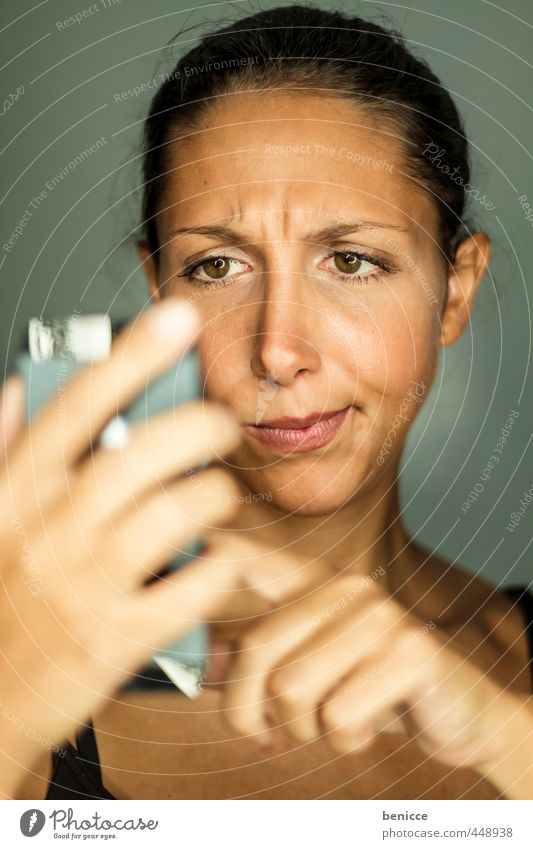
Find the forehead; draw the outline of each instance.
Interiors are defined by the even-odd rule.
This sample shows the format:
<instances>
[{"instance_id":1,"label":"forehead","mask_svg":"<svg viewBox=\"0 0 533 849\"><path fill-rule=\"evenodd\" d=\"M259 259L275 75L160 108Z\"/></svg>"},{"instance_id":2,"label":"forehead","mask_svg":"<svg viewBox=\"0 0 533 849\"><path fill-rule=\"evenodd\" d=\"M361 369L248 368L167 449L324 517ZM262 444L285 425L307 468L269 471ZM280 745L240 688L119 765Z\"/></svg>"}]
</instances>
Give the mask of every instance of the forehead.
<instances>
[{"instance_id":1,"label":"forehead","mask_svg":"<svg viewBox=\"0 0 533 849\"><path fill-rule=\"evenodd\" d=\"M180 127L172 131L168 154L170 167L161 204L160 223L166 231L178 222L191 226L242 218L256 231L297 229L324 217L334 222L345 217L388 222L409 231L414 238L436 240L437 218L435 206L428 194L413 182L406 173L405 154L391 123L343 98L316 96L293 92L272 91L230 94L220 97L203 115L195 128Z\"/></svg>"}]
</instances>

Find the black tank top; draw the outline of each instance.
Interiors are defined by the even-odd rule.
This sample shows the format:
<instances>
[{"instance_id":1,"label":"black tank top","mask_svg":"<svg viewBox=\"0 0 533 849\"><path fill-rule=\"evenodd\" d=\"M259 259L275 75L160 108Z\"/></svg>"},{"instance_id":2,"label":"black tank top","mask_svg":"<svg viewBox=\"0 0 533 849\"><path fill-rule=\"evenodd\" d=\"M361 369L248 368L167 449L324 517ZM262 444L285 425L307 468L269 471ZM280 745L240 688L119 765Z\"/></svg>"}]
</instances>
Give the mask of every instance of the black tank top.
<instances>
[{"instance_id":1,"label":"black tank top","mask_svg":"<svg viewBox=\"0 0 533 849\"><path fill-rule=\"evenodd\" d=\"M96 740L92 723L90 720L84 729L79 731L76 735L77 748L67 742L63 743L61 756L56 752L52 752L53 772L46 799L117 799L103 787ZM509 586L502 589L523 611L529 654L529 667L532 691L533 693L533 595L524 584Z\"/></svg>"}]
</instances>

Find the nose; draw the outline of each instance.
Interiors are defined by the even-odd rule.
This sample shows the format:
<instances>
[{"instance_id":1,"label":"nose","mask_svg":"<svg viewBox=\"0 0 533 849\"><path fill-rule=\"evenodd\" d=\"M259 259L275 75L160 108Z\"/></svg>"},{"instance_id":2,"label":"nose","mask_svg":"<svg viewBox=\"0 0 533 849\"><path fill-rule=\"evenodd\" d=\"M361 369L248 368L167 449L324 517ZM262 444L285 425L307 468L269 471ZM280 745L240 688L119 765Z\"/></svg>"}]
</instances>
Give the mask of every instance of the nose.
<instances>
[{"instance_id":1,"label":"nose","mask_svg":"<svg viewBox=\"0 0 533 849\"><path fill-rule=\"evenodd\" d=\"M251 362L252 371L259 378L272 380L280 385L289 386L299 373L316 371L320 368L321 358L319 347L320 314L305 297L306 277L302 274L287 275L276 272L266 272L263 290L263 301L257 315L254 346Z\"/></svg>"}]
</instances>

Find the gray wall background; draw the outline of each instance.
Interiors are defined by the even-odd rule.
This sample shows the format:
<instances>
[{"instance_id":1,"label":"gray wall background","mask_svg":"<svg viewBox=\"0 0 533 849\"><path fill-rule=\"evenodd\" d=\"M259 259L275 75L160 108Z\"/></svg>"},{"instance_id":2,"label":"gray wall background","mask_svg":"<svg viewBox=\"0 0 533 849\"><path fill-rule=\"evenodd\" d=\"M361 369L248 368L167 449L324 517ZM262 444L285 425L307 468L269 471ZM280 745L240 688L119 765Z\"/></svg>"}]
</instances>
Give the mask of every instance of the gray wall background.
<instances>
[{"instance_id":1,"label":"gray wall background","mask_svg":"<svg viewBox=\"0 0 533 849\"><path fill-rule=\"evenodd\" d=\"M533 51L533 1L505 0L505 6L486 0L418 0L414 2L358 2L322 3L397 26L450 89L464 116L474 155L473 186L496 206L491 212L473 200L470 218L493 237L493 260L476 305L472 326L457 344L443 352L435 386L413 428L404 454L401 493L407 528L423 542L469 570L505 584L533 580L532 528L533 524L533 492L531 326L533 216L528 221L526 203L533 207L532 131ZM215 3L196 9L179 0L98 0L96 12L83 0L3 0L0 13L0 41L2 48L1 168L2 234L0 256L2 365L9 370L23 329L31 315L109 310L119 316L143 307L147 295L132 244L122 242L137 222L141 122L151 98L150 91L117 103L114 95L150 80L172 66L160 62L162 46L187 22L232 19L236 13L281 4L264 2ZM512 410L518 412L495 467L485 470ZM99 148L72 169L73 159L100 139ZM86 9L86 18L65 28L60 21ZM8 251L3 247L23 217L22 231ZM521 517L513 531L505 529L516 511ZM467 512L461 507L473 492Z\"/></svg>"}]
</instances>

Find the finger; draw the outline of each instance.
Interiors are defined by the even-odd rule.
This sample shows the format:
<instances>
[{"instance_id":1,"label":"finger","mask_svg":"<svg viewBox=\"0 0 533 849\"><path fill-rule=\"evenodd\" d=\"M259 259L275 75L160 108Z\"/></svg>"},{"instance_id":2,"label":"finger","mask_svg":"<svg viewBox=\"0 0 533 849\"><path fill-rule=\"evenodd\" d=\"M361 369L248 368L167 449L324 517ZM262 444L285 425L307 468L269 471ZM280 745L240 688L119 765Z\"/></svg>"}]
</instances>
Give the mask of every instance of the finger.
<instances>
[{"instance_id":1,"label":"finger","mask_svg":"<svg viewBox=\"0 0 533 849\"><path fill-rule=\"evenodd\" d=\"M192 343L199 329L200 322L197 310L190 303L176 299L165 299L139 316L119 333L114 343L109 358L92 363L76 372L63 388L34 418L26 438L19 448L23 457L31 457L28 446L33 446L33 464L42 471L64 462L68 464L81 455L94 440L105 424L116 412L142 391L144 387L180 357ZM46 451L37 452L37 446L46 446Z\"/></svg>"},{"instance_id":2,"label":"finger","mask_svg":"<svg viewBox=\"0 0 533 849\"><path fill-rule=\"evenodd\" d=\"M391 708L383 709L374 719L373 724L375 733L400 734L408 735L406 720L408 709L405 703L400 702Z\"/></svg>"},{"instance_id":3,"label":"finger","mask_svg":"<svg viewBox=\"0 0 533 849\"><path fill-rule=\"evenodd\" d=\"M235 647L233 641L216 638L210 636L205 675L203 681L203 686L215 687L220 688L224 685L232 660Z\"/></svg>"},{"instance_id":4,"label":"finger","mask_svg":"<svg viewBox=\"0 0 533 849\"><path fill-rule=\"evenodd\" d=\"M143 632L157 644L163 647L189 630L200 621L208 621L217 616L227 603L228 595L242 588L242 581L239 567L234 562L222 563L215 548L210 546L179 570L170 574L151 584L136 591L118 605L117 617L122 618L124 630L130 628L132 637L137 637Z\"/></svg>"},{"instance_id":5,"label":"finger","mask_svg":"<svg viewBox=\"0 0 533 849\"><path fill-rule=\"evenodd\" d=\"M25 403L23 382L18 375L11 375L6 381L2 389L0 400L0 459L5 458L9 449L22 429L24 422L24 405Z\"/></svg>"},{"instance_id":6,"label":"finger","mask_svg":"<svg viewBox=\"0 0 533 849\"><path fill-rule=\"evenodd\" d=\"M232 414L228 415L225 407L194 401L135 425L131 428L129 440L123 448L115 451L98 450L83 463L71 488L71 496L76 505L81 522L97 522L119 510L125 508L139 497L144 489L155 484L162 486L173 476L187 472L190 480L201 490L211 478L201 479L194 467L209 461L215 456L224 455L238 444L240 435ZM233 493L235 504L238 493L235 486Z\"/></svg>"},{"instance_id":7,"label":"finger","mask_svg":"<svg viewBox=\"0 0 533 849\"><path fill-rule=\"evenodd\" d=\"M307 597L319 588L323 587L339 579L339 573L335 572L331 565L322 559L310 559L274 548L263 542L259 542L246 533L231 531L218 531L208 535L207 539L217 550L217 557L224 562L232 562L241 573L244 586L258 593L259 597L271 600L273 607L280 609L296 599ZM363 578L351 575L350 579L354 584L362 588L369 583Z\"/></svg>"},{"instance_id":8,"label":"finger","mask_svg":"<svg viewBox=\"0 0 533 849\"><path fill-rule=\"evenodd\" d=\"M345 677L355 665L368 658L375 657L377 652L390 644L398 630L396 620L376 601L364 603L359 610L346 609L332 621L326 622L304 643L299 645L284 657L282 666L269 674L266 684L270 709L276 720L293 739L303 742L313 740L321 734L317 712L320 705L337 682ZM339 600L335 599L330 608Z\"/></svg>"},{"instance_id":9,"label":"finger","mask_svg":"<svg viewBox=\"0 0 533 849\"><path fill-rule=\"evenodd\" d=\"M428 674L417 652L407 652L398 658L393 655L393 662L385 655L380 661L373 658L362 663L331 692L319 711L320 723L328 742L337 752L350 752L362 742L365 731L371 723L374 735L378 731L376 717L383 716L384 712L394 711L395 706L418 697L426 682Z\"/></svg>"},{"instance_id":10,"label":"finger","mask_svg":"<svg viewBox=\"0 0 533 849\"><path fill-rule=\"evenodd\" d=\"M238 488L231 475L218 469L205 469L198 474L197 479L201 486L196 486L189 478L181 479L162 490L145 493L136 504L101 529L95 560L95 567L112 586L130 589L151 578L195 540L202 537L206 529L212 529L229 518L235 510L235 502L232 497L238 493ZM94 582L94 574L85 567L88 582Z\"/></svg>"},{"instance_id":11,"label":"finger","mask_svg":"<svg viewBox=\"0 0 533 849\"><path fill-rule=\"evenodd\" d=\"M238 587L239 576L235 569L221 569L217 559L202 554L180 569L149 585L111 599L105 594L97 621L99 627L93 628L87 641L90 650L86 654L100 664L101 679L107 688L127 678L129 672L136 670L158 649L164 649L217 612L225 595Z\"/></svg>"},{"instance_id":12,"label":"finger","mask_svg":"<svg viewBox=\"0 0 533 849\"><path fill-rule=\"evenodd\" d=\"M392 623L381 598L360 602L351 585L339 580L308 599L267 617L243 638L225 689L224 704L229 721L243 733L251 733L265 725L264 713L267 708L278 723L297 741L306 741L317 738L320 733L316 711L322 698L361 658L370 653L388 636Z\"/></svg>"}]
</instances>

